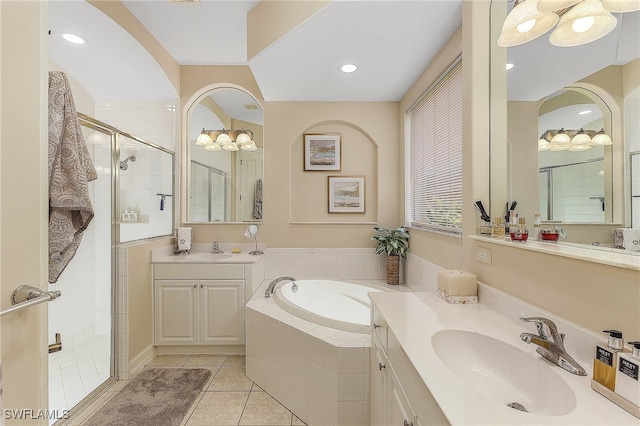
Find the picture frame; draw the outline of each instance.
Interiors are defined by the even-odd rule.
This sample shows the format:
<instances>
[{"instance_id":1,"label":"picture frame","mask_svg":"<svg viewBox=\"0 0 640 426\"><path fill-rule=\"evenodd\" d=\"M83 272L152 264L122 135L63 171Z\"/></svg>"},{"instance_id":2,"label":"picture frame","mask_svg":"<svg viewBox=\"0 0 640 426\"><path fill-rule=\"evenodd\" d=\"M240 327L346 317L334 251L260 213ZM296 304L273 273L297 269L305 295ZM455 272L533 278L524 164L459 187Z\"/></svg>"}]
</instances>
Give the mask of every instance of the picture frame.
<instances>
[{"instance_id":1,"label":"picture frame","mask_svg":"<svg viewBox=\"0 0 640 426\"><path fill-rule=\"evenodd\" d=\"M337 213L365 213L365 176L328 176L328 211L330 214Z\"/></svg>"},{"instance_id":2,"label":"picture frame","mask_svg":"<svg viewBox=\"0 0 640 426\"><path fill-rule=\"evenodd\" d=\"M304 134L304 171L340 171L342 163L341 142L341 134Z\"/></svg>"}]
</instances>

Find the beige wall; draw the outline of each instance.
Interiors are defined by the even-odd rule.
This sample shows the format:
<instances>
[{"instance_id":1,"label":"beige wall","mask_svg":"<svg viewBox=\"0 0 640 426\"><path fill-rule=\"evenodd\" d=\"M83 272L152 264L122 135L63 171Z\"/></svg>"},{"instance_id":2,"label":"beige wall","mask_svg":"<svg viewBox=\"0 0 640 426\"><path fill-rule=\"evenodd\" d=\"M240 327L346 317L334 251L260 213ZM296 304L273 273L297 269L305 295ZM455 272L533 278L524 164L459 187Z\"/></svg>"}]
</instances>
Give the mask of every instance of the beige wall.
<instances>
[{"instance_id":1,"label":"beige wall","mask_svg":"<svg viewBox=\"0 0 640 426\"><path fill-rule=\"evenodd\" d=\"M10 294L19 284L28 284L47 289L47 113L47 2L0 2L0 102L1 119L0 132L1 153L0 158L0 236L1 253L0 262L0 308L5 309L10 306ZM47 306L42 304L2 318L1 336L2 342L2 383L5 409L38 409L47 407ZM7 420L6 424L47 424L46 420L19 421Z\"/></svg>"},{"instance_id":2,"label":"beige wall","mask_svg":"<svg viewBox=\"0 0 640 426\"><path fill-rule=\"evenodd\" d=\"M128 246L128 261L127 276L128 288L129 342L129 362L139 355L153 343L152 308L153 297L152 292L151 250L173 244L173 238L162 238L145 243Z\"/></svg>"},{"instance_id":3,"label":"beige wall","mask_svg":"<svg viewBox=\"0 0 640 426\"><path fill-rule=\"evenodd\" d=\"M203 67L199 66L184 66L181 71L181 107L185 115L189 106L203 91L222 86L240 87L249 92L260 102L264 110L264 220L258 240L272 247L372 247L373 223L388 227L396 227L402 223L401 209L402 173L399 168L402 149L399 137L398 102L359 103L355 102L265 102L248 67L234 66ZM341 172L303 172L303 133L339 133L343 135L343 166ZM366 175L366 214L329 214L327 202L327 179L328 175ZM243 242L244 224L199 224L193 225L195 242Z\"/></svg>"}]
</instances>

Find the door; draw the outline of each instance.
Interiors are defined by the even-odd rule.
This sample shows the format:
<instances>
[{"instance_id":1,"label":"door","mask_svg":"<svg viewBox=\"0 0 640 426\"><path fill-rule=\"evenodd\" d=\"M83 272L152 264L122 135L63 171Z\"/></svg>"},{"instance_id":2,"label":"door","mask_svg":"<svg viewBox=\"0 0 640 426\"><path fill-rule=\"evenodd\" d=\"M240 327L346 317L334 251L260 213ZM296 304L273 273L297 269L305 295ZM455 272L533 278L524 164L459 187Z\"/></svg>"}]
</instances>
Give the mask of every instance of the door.
<instances>
[{"instance_id":1,"label":"door","mask_svg":"<svg viewBox=\"0 0 640 426\"><path fill-rule=\"evenodd\" d=\"M193 345L198 344L198 280L155 280L155 345Z\"/></svg>"},{"instance_id":2,"label":"door","mask_svg":"<svg viewBox=\"0 0 640 426\"><path fill-rule=\"evenodd\" d=\"M10 298L14 289L21 284L28 284L47 290L47 231L48 211L47 176L47 2L5 2L0 3L0 37L3 41L0 58L0 310L11 306ZM1 317L1 350L3 406L4 410L47 409L47 304L41 304ZM17 420L20 414L7 416L3 410L3 418L7 426L17 424L47 424L48 420ZM18 43L4 43L5 40L22 40Z\"/></svg>"},{"instance_id":3,"label":"door","mask_svg":"<svg viewBox=\"0 0 640 426\"><path fill-rule=\"evenodd\" d=\"M240 345L244 344L244 298L243 294L244 280L207 280L200 282L201 335L200 344L217 344Z\"/></svg>"}]
</instances>

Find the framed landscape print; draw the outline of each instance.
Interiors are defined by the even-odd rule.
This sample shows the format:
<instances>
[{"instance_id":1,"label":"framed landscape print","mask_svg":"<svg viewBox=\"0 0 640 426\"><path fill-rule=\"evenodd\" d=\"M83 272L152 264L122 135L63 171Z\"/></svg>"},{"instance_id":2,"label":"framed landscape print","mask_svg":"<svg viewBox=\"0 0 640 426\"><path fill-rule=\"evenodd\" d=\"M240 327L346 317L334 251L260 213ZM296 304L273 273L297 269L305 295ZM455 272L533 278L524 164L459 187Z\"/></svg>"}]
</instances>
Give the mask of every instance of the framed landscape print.
<instances>
[{"instance_id":1,"label":"framed landscape print","mask_svg":"<svg viewBox=\"0 0 640 426\"><path fill-rule=\"evenodd\" d=\"M304 171L340 171L342 162L341 153L341 134L304 134Z\"/></svg>"},{"instance_id":2,"label":"framed landscape print","mask_svg":"<svg viewBox=\"0 0 640 426\"><path fill-rule=\"evenodd\" d=\"M328 176L328 185L329 205L328 209L329 213L365 213L365 176Z\"/></svg>"}]
</instances>

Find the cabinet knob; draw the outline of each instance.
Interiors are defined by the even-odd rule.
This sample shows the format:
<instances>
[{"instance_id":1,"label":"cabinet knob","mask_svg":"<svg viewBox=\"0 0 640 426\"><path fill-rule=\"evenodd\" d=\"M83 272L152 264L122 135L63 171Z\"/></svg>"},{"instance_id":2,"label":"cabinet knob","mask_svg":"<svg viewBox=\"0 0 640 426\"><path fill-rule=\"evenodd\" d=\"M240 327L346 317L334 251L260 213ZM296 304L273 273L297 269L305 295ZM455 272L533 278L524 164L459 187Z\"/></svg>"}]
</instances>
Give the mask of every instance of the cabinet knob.
<instances>
[{"instance_id":1,"label":"cabinet knob","mask_svg":"<svg viewBox=\"0 0 640 426\"><path fill-rule=\"evenodd\" d=\"M386 365L382 363L379 363L379 370L382 371L384 369L386 369Z\"/></svg>"},{"instance_id":2,"label":"cabinet knob","mask_svg":"<svg viewBox=\"0 0 640 426\"><path fill-rule=\"evenodd\" d=\"M197 285L194 285L193 288L197 288Z\"/></svg>"},{"instance_id":3,"label":"cabinet knob","mask_svg":"<svg viewBox=\"0 0 640 426\"><path fill-rule=\"evenodd\" d=\"M379 324L375 324L375 322L373 325L374 329L377 329L381 327Z\"/></svg>"},{"instance_id":4,"label":"cabinet knob","mask_svg":"<svg viewBox=\"0 0 640 426\"><path fill-rule=\"evenodd\" d=\"M413 426L413 422L409 422L409 421L405 419L403 425L404 426Z\"/></svg>"}]
</instances>

